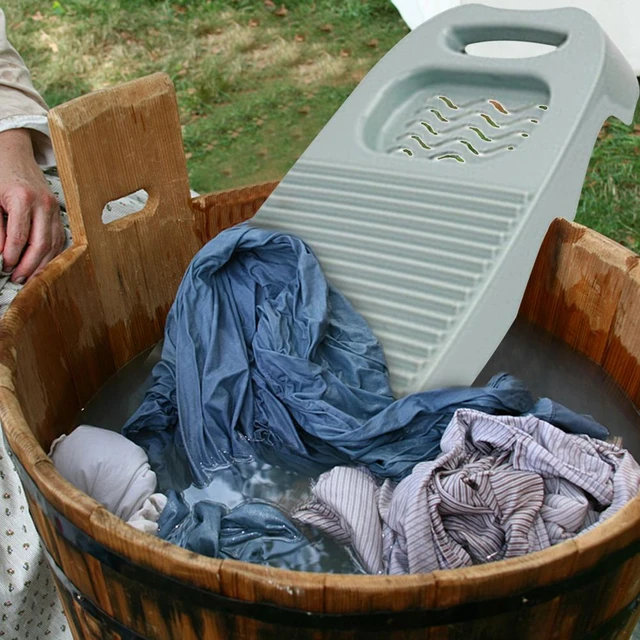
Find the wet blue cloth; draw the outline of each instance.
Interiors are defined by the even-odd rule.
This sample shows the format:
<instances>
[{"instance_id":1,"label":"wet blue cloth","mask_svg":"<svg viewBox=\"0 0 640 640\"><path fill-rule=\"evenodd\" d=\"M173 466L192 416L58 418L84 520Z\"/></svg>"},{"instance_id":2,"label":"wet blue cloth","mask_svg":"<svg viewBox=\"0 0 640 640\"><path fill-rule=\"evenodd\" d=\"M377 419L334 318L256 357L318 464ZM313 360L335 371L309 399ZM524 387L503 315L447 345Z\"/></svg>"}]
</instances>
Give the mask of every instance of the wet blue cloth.
<instances>
[{"instance_id":1,"label":"wet blue cloth","mask_svg":"<svg viewBox=\"0 0 640 640\"><path fill-rule=\"evenodd\" d=\"M535 401L521 382L505 374L494 377L486 387L446 389L419 393L393 400L382 350L362 317L338 291L328 284L312 251L298 238L241 224L218 235L198 253L187 270L167 319L162 359L153 371L153 382L141 406L124 427L123 433L146 449L162 486L176 486L176 474L184 463L196 485L205 487L216 468L251 456L311 475L341 464L365 465L376 475L398 479L408 474L416 463L437 457L440 438L456 409L464 407L495 414L524 414L532 411ZM579 430L601 437L608 435L604 427L564 409L562 427L575 420Z\"/></svg>"},{"instance_id":2,"label":"wet blue cloth","mask_svg":"<svg viewBox=\"0 0 640 640\"><path fill-rule=\"evenodd\" d=\"M221 504L209 501L200 501L191 509L174 490L167 493L168 502L159 519L158 536L191 551L212 557L227 558L291 569L308 566L310 554L305 552L311 543L289 520L281 511L270 505L259 502L245 502L230 510Z\"/></svg>"}]
</instances>

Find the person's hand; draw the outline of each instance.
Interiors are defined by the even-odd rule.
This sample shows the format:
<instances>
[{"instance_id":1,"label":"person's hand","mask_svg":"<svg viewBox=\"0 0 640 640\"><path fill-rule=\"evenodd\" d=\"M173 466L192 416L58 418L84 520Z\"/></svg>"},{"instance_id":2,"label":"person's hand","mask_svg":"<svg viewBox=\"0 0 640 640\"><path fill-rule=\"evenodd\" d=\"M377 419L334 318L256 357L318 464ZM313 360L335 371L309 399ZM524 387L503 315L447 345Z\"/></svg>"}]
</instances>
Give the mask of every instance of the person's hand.
<instances>
[{"instance_id":1,"label":"person's hand","mask_svg":"<svg viewBox=\"0 0 640 640\"><path fill-rule=\"evenodd\" d=\"M30 133L24 128L0 132L0 208L4 214L0 216L0 252L3 257L3 272L9 272L13 269L10 281L21 284L44 268L47 263L62 250L65 238L57 202L34 158Z\"/></svg>"}]
</instances>

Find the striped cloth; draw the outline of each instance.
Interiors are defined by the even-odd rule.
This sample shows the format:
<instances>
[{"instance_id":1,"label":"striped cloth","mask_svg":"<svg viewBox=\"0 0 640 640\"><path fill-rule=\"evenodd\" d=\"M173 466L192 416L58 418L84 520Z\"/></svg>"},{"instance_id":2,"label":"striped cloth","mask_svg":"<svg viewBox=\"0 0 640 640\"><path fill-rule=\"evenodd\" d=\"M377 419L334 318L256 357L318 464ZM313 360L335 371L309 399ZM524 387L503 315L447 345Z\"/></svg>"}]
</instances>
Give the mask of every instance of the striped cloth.
<instances>
[{"instance_id":1,"label":"striped cloth","mask_svg":"<svg viewBox=\"0 0 640 640\"><path fill-rule=\"evenodd\" d=\"M568 434L533 416L492 416L473 410L457 410L442 439L442 454L434 461L417 464L410 475L397 485L388 479L382 485L367 471L359 468L337 467L321 476L312 489L313 498L293 515L298 522L316 527L340 543L351 547L367 572L389 574L421 573L439 569L456 568L519 556L545 548L581 533L612 515L640 491L640 468L629 452L607 443L584 436Z\"/></svg>"}]
</instances>

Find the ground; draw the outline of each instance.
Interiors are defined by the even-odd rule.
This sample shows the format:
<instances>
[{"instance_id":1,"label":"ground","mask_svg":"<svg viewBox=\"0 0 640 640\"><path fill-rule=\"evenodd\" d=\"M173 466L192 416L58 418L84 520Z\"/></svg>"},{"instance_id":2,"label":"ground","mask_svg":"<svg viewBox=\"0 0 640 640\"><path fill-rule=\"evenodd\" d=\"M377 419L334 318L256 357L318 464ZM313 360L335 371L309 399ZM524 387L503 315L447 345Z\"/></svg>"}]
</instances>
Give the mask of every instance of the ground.
<instances>
[{"instance_id":1,"label":"ground","mask_svg":"<svg viewBox=\"0 0 640 640\"><path fill-rule=\"evenodd\" d=\"M93 90L157 71L168 72L176 87L192 188L205 192L281 177L293 163L370 68L408 31L389 0L289 0L284 4L267 0L53 0L5 0L3 7L7 15L10 37L32 70L34 82L51 106ZM640 112L636 112L634 124L630 128L616 120L609 121L600 133L583 190L577 220L640 253Z\"/></svg>"}]
</instances>

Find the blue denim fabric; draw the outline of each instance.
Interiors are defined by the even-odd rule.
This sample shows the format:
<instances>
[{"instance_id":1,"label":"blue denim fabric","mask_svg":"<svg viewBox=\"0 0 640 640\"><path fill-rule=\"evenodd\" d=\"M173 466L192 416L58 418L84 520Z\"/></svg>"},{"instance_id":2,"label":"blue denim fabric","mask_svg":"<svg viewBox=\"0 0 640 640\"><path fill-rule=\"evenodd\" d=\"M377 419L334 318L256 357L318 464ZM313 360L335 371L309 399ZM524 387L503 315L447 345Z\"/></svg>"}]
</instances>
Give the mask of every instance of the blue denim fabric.
<instances>
[{"instance_id":1,"label":"blue denim fabric","mask_svg":"<svg viewBox=\"0 0 640 640\"><path fill-rule=\"evenodd\" d=\"M530 412L537 417L552 424L568 433L581 434L585 434L598 439L605 439L609 436L609 431L588 415L577 414L566 407L548 398L540 398L535 403Z\"/></svg>"},{"instance_id":2,"label":"blue denim fabric","mask_svg":"<svg viewBox=\"0 0 640 640\"><path fill-rule=\"evenodd\" d=\"M440 439L456 408L471 408L493 414L523 414L532 411L534 400L521 382L506 374L495 376L485 388L453 388L418 393L394 401L381 348L365 322L346 299L326 281L316 258L301 239L241 224L218 235L197 254L187 270L167 319L162 359L153 371L153 382L140 407L124 427L123 433L147 450L162 487L167 485L184 462L195 485L206 486L216 469L255 455L267 462L312 475L341 464L366 465L375 475L400 479L417 463L438 456ZM576 431L592 430L592 435L606 435L606 429L567 410L560 426L578 424Z\"/></svg>"},{"instance_id":3,"label":"blue denim fabric","mask_svg":"<svg viewBox=\"0 0 640 640\"><path fill-rule=\"evenodd\" d=\"M245 502L230 510L223 505L208 501L200 501L191 509L175 491L167 493L168 502L159 519L158 537L197 553L213 557L229 558L284 568L295 568L308 564L308 555L303 552L311 543L277 508L261 502Z\"/></svg>"}]
</instances>

